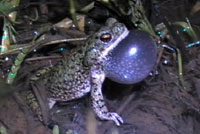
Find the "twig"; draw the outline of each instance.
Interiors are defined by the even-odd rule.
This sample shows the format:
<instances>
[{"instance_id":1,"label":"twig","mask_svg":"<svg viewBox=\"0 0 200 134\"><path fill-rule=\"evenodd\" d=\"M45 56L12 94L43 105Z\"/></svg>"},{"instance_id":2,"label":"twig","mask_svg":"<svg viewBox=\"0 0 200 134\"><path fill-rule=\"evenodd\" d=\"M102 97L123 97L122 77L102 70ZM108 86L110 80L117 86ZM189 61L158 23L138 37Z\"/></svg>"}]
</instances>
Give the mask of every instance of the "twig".
<instances>
[{"instance_id":1,"label":"twig","mask_svg":"<svg viewBox=\"0 0 200 134\"><path fill-rule=\"evenodd\" d=\"M54 59L58 59L63 57L61 56L42 56L44 57L39 57L29 58L25 60L25 62L30 61L41 60Z\"/></svg>"}]
</instances>

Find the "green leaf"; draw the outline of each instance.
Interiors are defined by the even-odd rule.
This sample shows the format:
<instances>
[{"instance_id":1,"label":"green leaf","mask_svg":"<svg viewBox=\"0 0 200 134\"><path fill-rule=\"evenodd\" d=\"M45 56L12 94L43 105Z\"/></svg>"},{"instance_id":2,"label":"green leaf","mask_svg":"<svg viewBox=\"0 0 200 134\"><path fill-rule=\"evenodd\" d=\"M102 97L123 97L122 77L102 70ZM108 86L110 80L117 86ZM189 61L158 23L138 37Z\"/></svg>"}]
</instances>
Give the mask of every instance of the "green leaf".
<instances>
[{"instance_id":1,"label":"green leaf","mask_svg":"<svg viewBox=\"0 0 200 134\"><path fill-rule=\"evenodd\" d=\"M0 2L0 16L4 16L9 14L13 8L13 7L10 3L3 0L3 1Z\"/></svg>"},{"instance_id":2,"label":"green leaf","mask_svg":"<svg viewBox=\"0 0 200 134\"><path fill-rule=\"evenodd\" d=\"M183 32L187 33L193 40L193 41L197 41L198 39L198 38L190 23L188 19L186 17L187 22L177 22L173 23L174 25L181 26L183 28Z\"/></svg>"},{"instance_id":3,"label":"green leaf","mask_svg":"<svg viewBox=\"0 0 200 134\"><path fill-rule=\"evenodd\" d=\"M59 129L58 125L55 125L53 128L53 129L52 133L55 134L59 134Z\"/></svg>"}]
</instances>

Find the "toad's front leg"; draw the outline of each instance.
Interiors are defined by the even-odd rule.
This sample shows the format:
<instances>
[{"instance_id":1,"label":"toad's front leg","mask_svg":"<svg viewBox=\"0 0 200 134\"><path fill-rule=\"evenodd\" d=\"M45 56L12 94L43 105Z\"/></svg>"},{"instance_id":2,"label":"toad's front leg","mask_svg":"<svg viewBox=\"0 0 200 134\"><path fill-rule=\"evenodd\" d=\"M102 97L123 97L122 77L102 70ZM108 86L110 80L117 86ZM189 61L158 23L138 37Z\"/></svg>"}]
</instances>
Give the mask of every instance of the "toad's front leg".
<instances>
[{"instance_id":1,"label":"toad's front leg","mask_svg":"<svg viewBox=\"0 0 200 134\"><path fill-rule=\"evenodd\" d=\"M95 70L96 71L92 71L91 76L91 87L92 85L91 94L91 103L92 107L99 118L105 120L110 120L114 121L117 126L120 126L120 123L123 123L123 120L117 113L113 112L108 112L108 110L105 104L102 93L102 84L105 78L105 75L103 71Z\"/></svg>"}]
</instances>

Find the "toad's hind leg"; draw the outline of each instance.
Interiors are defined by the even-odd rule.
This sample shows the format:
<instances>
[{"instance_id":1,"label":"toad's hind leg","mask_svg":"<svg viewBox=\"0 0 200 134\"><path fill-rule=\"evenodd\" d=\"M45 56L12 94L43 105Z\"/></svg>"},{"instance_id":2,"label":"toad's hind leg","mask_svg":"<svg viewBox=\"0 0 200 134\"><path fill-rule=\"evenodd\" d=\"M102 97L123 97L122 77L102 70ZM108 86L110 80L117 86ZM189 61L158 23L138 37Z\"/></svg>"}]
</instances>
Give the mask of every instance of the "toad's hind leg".
<instances>
[{"instance_id":1,"label":"toad's hind leg","mask_svg":"<svg viewBox=\"0 0 200 134\"><path fill-rule=\"evenodd\" d=\"M26 100L28 103L28 104L33 112L36 113L36 114L41 122L45 124L43 125L48 125L48 123L50 118L49 117L49 107L48 103L49 101L46 95L45 90L43 85L38 82L33 82L35 83L31 83L32 90L27 91L26 94Z\"/></svg>"},{"instance_id":2,"label":"toad's hind leg","mask_svg":"<svg viewBox=\"0 0 200 134\"><path fill-rule=\"evenodd\" d=\"M91 83L92 87L91 92L91 103L92 107L99 118L105 120L110 120L114 121L117 126L120 126L121 123L123 123L123 120L117 113L113 112L109 112L108 109L105 104L103 97L102 91L101 87L102 89L102 84L105 78L105 75L103 71L98 70L94 69L95 71L92 72L91 79Z\"/></svg>"}]
</instances>

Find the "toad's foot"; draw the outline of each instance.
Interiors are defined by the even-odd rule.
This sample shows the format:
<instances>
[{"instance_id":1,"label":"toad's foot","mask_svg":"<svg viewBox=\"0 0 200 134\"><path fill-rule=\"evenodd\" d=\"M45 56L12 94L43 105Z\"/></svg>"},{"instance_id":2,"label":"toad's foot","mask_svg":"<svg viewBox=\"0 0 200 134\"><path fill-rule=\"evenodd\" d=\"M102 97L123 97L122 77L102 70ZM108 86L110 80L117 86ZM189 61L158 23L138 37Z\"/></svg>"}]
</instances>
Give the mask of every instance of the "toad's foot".
<instances>
[{"instance_id":1,"label":"toad's foot","mask_svg":"<svg viewBox=\"0 0 200 134\"><path fill-rule=\"evenodd\" d=\"M104 101L102 92L101 90L102 84L105 78L105 75L103 71L102 70L94 69L94 71L92 73L92 77L91 81L92 85L91 96L91 104L93 109L99 118L103 120L110 120L114 121L117 126L119 126L123 123L123 119L116 113L112 112L109 112L107 107L106 106Z\"/></svg>"},{"instance_id":2,"label":"toad's foot","mask_svg":"<svg viewBox=\"0 0 200 134\"><path fill-rule=\"evenodd\" d=\"M99 117L102 119L110 120L114 121L117 126L121 126L119 125L124 123L122 117L120 117L117 113L113 112L109 112Z\"/></svg>"}]
</instances>

